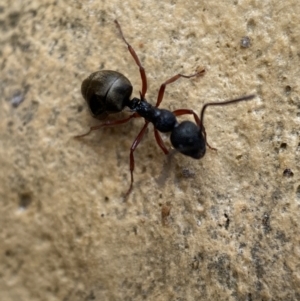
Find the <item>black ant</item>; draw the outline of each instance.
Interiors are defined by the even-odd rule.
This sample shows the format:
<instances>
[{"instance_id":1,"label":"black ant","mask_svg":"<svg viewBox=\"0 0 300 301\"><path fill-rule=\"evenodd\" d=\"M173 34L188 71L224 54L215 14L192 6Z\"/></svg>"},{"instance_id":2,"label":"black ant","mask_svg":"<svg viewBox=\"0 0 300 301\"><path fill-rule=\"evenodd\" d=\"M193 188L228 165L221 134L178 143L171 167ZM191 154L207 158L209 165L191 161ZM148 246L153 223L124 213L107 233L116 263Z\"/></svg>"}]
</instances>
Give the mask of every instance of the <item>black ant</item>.
<instances>
[{"instance_id":1,"label":"black ant","mask_svg":"<svg viewBox=\"0 0 300 301\"><path fill-rule=\"evenodd\" d=\"M122 74L116 71L106 70L98 71L91 74L88 78L83 81L81 89L84 98L88 104L94 118L102 119L113 113L121 112L126 106L134 113L128 117L124 119L114 121L108 120L99 125L91 127L89 131L85 134L76 136L75 138L81 138L102 127L113 126L125 123L131 119L141 117L145 119L145 123L141 130L134 141L130 149L130 165L131 181L130 186L125 195L125 201L132 190L133 185L134 157L133 153L141 141L150 122L153 124L155 138L157 143L166 155L170 152L165 145L159 133L160 132L164 133L171 132L170 139L173 146L176 150L185 155L196 159L200 159L205 155L206 145L211 148L207 142L205 128L203 124L204 112L208 106L219 106L253 99L256 95L249 95L222 102L213 102L204 104L199 117L193 110L187 109L180 109L172 112L168 110L158 108L163 99L166 86L174 82L180 78L190 78L203 75L206 70L202 70L192 75L186 75L178 74L165 81L160 87L155 107L146 101L145 96L147 89L147 80L145 70L132 46L127 42L120 26L117 20L114 20L122 38L139 69L142 82L142 90L140 93L140 98L134 98L130 100L131 93L133 88L129 80ZM176 117L186 114L193 115L195 123L188 121L178 122Z\"/></svg>"}]
</instances>

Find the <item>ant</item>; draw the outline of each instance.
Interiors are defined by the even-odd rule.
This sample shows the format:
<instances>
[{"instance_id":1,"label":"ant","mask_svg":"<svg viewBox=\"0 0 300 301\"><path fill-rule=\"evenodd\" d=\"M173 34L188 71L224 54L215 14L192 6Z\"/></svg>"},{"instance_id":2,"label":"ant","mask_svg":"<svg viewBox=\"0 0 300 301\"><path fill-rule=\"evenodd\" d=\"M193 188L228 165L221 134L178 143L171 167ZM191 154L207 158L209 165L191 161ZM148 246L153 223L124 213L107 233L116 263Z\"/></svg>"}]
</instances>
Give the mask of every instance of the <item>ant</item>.
<instances>
[{"instance_id":1,"label":"ant","mask_svg":"<svg viewBox=\"0 0 300 301\"><path fill-rule=\"evenodd\" d=\"M159 132L165 133L170 132L170 138L172 146L179 152L195 159L200 159L205 155L206 149L206 145L210 148L216 150L207 143L205 128L203 124L205 110L209 106L220 106L253 99L256 95L249 95L221 102L212 102L204 104L199 117L193 110L187 109L179 109L172 112L166 109L160 109L159 107L163 99L166 86L176 81L180 78L190 78L203 75L206 70L202 70L194 74L190 75L177 74L166 81L160 86L155 107L146 101L145 96L147 89L147 80L145 70L140 61L135 51L125 38L120 25L116 19L115 22L116 26L132 57L139 68L142 84L142 90L140 93L140 98L130 98L133 88L129 80L122 74L116 71L107 70L103 70L92 73L88 78L83 81L81 88L82 95L87 103L94 118L102 119L106 117L110 114L120 112L127 106L134 113L128 117L124 119L112 121L108 120L99 125L90 127L90 130L86 134L79 135L74 138L81 138L88 135L93 131L105 127L123 124L134 118L144 118L145 123L133 143L130 149L130 168L131 180L129 188L125 195L125 201L132 190L134 180L133 173L135 164L134 159L134 152L141 141L149 124L152 123L154 127L154 134L157 144L167 156L169 152L162 139ZM193 115L195 123L188 121L178 122L176 117L186 114Z\"/></svg>"}]
</instances>

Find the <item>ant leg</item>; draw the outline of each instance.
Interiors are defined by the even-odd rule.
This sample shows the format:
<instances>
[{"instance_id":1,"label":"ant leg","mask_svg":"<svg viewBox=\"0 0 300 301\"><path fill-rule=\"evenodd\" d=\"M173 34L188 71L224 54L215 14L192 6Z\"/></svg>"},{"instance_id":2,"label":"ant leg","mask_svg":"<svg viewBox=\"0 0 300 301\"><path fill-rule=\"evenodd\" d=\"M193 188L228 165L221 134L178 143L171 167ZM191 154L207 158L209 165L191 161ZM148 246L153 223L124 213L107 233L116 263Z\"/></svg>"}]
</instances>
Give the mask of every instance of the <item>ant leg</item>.
<instances>
[{"instance_id":1,"label":"ant leg","mask_svg":"<svg viewBox=\"0 0 300 301\"><path fill-rule=\"evenodd\" d=\"M126 40L123 33L120 25L116 19L115 21L114 21L120 33L123 40L127 46L129 51L139 68L140 73L142 81L142 90L141 95L143 100L147 91L147 80L145 70L140 61L135 51L132 47Z\"/></svg>"},{"instance_id":2,"label":"ant leg","mask_svg":"<svg viewBox=\"0 0 300 301\"><path fill-rule=\"evenodd\" d=\"M130 149L130 167L131 181L130 186L124 197L124 201L126 201L128 197L132 190L134 180L133 180L134 162L134 157L133 153L141 141L144 135L149 123L150 122L146 121L143 127L134 141Z\"/></svg>"},{"instance_id":3,"label":"ant leg","mask_svg":"<svg viewBox=\"0 0 300 301\"><path fill-rule=\"evenodd\" d=\"M173 111L173 113L175 116L179 116L187 114L193 115L194 118L197 125L200 126L200 120L198 116L193 110L187 109L180 109Z\"/></svg>"},{"instance_id":4,"label":"ant leg","mask_svg":"<svg viewBox=\"0 0 300 301\"><path fill-rule=\"evenodd\" d=\"M90 134L92 131L97 130L103 127L113 126L126 123L127 122L131 119L133 118L137 118L142 117L135 113L134 113L127 118L119 120L109 120L99 125L90 127L90 129L87 133L80 135L74 136L75 139L81 138Z\"/></svg>"},{"instance_id":5,"label":"ant leg","mask_svg":"<svg viewBox=\"0 0 300 301\"><path fill-rule=\"evenodd\" d=\"M172 83L176 81L177 80L182 77L185 78L189 78L202 75L205 73L205 69L203 69L195 74L189 75L178 74L169 79L162 84L159 91L156 104L155 107L159 107L159 106L163 99L165 89L167 85Z\"/></svg>"},{"instance_id":6,"label":"ant leg","mask_svg":"<svg viewBox=\"0 0 300 301\"><path fill-rule=\"evenodd\" d=\"M154 128L154 133L157 144L158 144L165 154L165 155L169 154L169 152L164 143L157 129Z\"/></svg>"},{"instance_id":7,"label":"ant leg","mask_svg":"<svg viewBox=\"0 0 300 301\"><path fill-rule=\"evenodd\" d=\"M194 118L197 125L198 125L202 132L207 146L211 149L217 151L217 149L210 146L208 142L207 141L205 128L201 122L198 116L193 110L187 109L179 109L172 112L175 116L179 116L187 114L193 115Z\"/></svg>"}]
</instances>

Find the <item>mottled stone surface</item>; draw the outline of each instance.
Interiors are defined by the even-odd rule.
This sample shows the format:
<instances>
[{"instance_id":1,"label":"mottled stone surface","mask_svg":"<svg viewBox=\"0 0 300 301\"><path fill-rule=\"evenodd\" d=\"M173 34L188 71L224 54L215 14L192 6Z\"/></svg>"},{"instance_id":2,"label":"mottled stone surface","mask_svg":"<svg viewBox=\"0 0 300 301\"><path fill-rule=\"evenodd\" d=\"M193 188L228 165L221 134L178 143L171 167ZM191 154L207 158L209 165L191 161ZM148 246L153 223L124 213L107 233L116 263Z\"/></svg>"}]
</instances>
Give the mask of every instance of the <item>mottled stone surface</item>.
<instances>
[{"instance_id":1,"label":"mottled stone surface","mask_svg":"<svg viewBox=\"0 0 300 301\"><path fill-rule=\"evenodd\" d=\"M300 145L299 135L300 117L299 82L300 74L300 6L298 0L278 1L123 1L1 0L0 5L0 232L0 299L5 301L24 300L175 300L300 300L300 192L299 167ZM79 141L72 138L98 123L90 115L80 93L81 81L92 72L101 69L117 70L127 76L134 85L134 96L138 95L141 85L139 72L112 22L117 17L126 37L135 49L147 71L149 86L147 97L154 104L160 84L178 72L189 74L204 66L207 72L203 78L183 79L167 87L162 107L169 109L190 108L199 113L203 102L224 100L251 93L258 94L255 100L221 108L208 108L205 119L208 140L218 151L208 150L203 160L194 160L178 154L166 158L155 142L152 126L135 153L136 164L134 189L126 204L121 201L130 181L128 156L130 146L143 124L143 120L134 120L126 125L100 130ZM245 48L241 45L242 37L250 37L250 46ZM162 135L168 146L168 135ZM127 116L126 112L114 118Z\"/></svg>"}]
</instances>

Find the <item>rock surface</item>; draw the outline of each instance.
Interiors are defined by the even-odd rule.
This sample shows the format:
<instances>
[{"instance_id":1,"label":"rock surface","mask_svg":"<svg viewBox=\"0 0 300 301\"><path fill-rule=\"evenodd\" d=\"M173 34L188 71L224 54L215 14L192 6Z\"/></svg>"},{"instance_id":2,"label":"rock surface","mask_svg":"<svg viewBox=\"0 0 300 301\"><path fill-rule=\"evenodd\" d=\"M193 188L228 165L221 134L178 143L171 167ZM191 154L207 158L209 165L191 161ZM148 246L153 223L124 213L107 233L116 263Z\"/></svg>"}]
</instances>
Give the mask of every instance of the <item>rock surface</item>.
<instances>
[{"instance_id":1,"label":"rock surface","mask_svg":"<svg viewBox=\"0 0 300 301\"><path fill-rule=\"evenodd\" d=\"M0 225L1 232L0 257L0 300L22 300L225 300L300 300L300 190L299 171L300 141L299 137L300 109L299 90L300 66L300 6L297 0L279 1L169 1L99 1L2 0L0 7ZM119 21L126 37L138 54L147 72L148 80L147 100L154 104L159 87L165 80L178 73L190 74L204 66L207 72L203 78L183 79L167 87L162 107L169 109L189 108L199 112L203 103L228 99L252 93L258 94L255 100L221 108L208 108L205 120L208 142L219 151L208 150L203 160L194 160L177 154L166 157L157 145L151 128L135 152L134 189L127 202L122 202L122 196L129 186L129 149L143 124L143 120L133 120L126 125L97 131L79 141L72 138L99 122L91 117L80 93L81 82L92 72L101 69L117 70L130 79L134 87L134 96L138 96L141 84L138 70L112 22L116 17ZM112 119L128 116L127 111ZM168 135L164 139L169 147Z\"/></svg>"}]
</instances>

